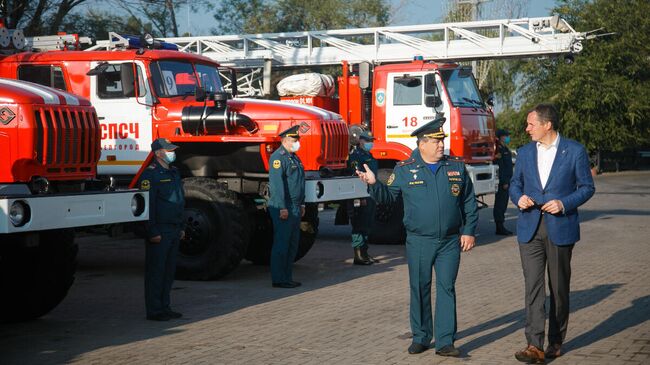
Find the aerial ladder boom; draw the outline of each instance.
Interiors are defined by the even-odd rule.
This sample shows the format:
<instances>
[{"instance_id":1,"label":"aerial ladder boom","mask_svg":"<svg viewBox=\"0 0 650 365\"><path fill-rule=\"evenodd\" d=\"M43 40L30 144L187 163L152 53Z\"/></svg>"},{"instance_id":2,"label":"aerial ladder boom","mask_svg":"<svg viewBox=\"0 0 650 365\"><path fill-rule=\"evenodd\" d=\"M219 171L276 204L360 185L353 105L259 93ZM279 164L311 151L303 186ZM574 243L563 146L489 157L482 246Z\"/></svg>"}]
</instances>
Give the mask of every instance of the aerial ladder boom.
<instances>
[{"instance_id":1,"label":"aerial ladder boom","mask_svg":"<svg viewBox=\"0 0 650 365\"><path fill-rule=\"evenodd\" d=\"M585 37L584 33L576 32L564 19L554 16L550 17L492 20L418 25L280 33L163 38L164 41L177 44L180 50L197 53L217 60L224 65L239 68L262 67L265 60L271 60L274 67L281 67L337 65L344 61L351 63L368 62L375 63L402 62L411 60L414 53L426 59L441 62L454 62L483 59L548 56L579 52L582 48L581 42Z\"/></svg>"}]
</instances>

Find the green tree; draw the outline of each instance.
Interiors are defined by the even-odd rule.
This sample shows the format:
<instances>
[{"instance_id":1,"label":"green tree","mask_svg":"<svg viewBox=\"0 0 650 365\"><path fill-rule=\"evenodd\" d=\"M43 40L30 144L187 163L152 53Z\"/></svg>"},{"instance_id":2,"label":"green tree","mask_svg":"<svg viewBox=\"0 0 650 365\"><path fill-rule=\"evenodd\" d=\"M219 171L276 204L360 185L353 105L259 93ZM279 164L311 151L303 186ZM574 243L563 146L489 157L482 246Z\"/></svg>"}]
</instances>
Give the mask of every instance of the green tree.
<instances>
[{"instance_id":1,"label":"green tree","mask_svg":"<svg viewBox=\"0 0 650 365\"><path fill-rule=\"evenodd\" d=\"M603 150L620 151L624 149L650 145L650 50L650 4L647 0L609 1L564 0L559 3L555 11L568 21L576 30L585 31L601 28L615 35L585 41L583 52L577 57L574 64L567 64L560 59L526 61L520 73L524 102L520 111L510 111L499 116L500 123L510 126L516 136L515 141L526 141L523 127L527 110L539 102L553 102L559 109L562 117L561 134L581 142L592 152Z\"/></svg>"},{"instance_id":2,"label":"green tree","mask_svg":"<svg viewBox=\"0 0 650 365\"><path fill-rule=\"evenodd\" d=\"M214 15L217 25L212 31L217 34L231 34L281 32L334 29L343 28L381 26L389 23L390 5L384 0L324 0L318 1L300 0L227 0L221 2L217 8Z\"/></svg>"}]
</instances>

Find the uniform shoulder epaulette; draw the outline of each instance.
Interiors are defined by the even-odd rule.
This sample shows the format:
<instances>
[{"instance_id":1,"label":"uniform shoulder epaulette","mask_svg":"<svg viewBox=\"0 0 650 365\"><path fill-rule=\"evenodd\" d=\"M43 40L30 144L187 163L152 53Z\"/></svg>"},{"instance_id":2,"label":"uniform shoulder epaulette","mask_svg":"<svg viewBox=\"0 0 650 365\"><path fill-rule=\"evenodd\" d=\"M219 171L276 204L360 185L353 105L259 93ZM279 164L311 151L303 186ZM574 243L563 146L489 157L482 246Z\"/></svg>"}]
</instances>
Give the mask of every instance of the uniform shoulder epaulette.
<instances>
[{"instance_id":1,"label":"uniform shoulder epaulette","mask_svg":"<svg viewBox=\"0 0 650 365\"><path fill-rule=\"evenodd\" d=\"M286 153L287 152L283 149L280 149L279 152L281 155L285 155Z\"/></svg>"},{"instance_id":2,"label":"uniform shoulder epaulette","mask_svg":"<svg viewBox=\"0 0 650 365\"><path fill-rule=\"evenodd\" d=\"M447 154L446 158L451 161L462 162L462 158L457 156L448 156Z\"/></svg>"},{"instance_id":3,"label":"uniform shoulder epaulette","mask_svg":"<svg viewBox=\"0 0 650 365\"><path fill-rule=\"evenodd\" d=\"M406 160L398 162L397 166L403 166L411 164L415 162L415 159L411 159L413 158Z\"/></svg>"},{"instance_id":4,"label":"uniform shoulder epaulette","mask_svg":"<svg viewBox=\"0 0 650 365\"><path fill-rule=\"evenodd\" d=\"M153 164L148 165L147 169L155 169L156 167L156 165L152 163Z\"/></svg>"}]
</instances>

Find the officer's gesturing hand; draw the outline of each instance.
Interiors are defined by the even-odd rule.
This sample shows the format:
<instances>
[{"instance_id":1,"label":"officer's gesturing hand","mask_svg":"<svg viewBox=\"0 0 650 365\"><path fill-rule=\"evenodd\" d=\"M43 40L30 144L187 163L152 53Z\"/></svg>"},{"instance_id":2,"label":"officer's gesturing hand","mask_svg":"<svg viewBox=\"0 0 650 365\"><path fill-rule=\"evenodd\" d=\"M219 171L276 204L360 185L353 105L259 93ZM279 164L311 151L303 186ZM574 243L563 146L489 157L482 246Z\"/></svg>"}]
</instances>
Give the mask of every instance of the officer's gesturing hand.
<instances>
[{"instance_id":1,"label":"officer's gesturing hand","mask_svg":"<svg viewBox=\"0 0 650 365\"><path fill-rule=\"evenodd\" d=\"M304 217L305 213L305 206L303 205L302 204L300 208L301 218Z\"/></svg>"},{"instance_id":2,"label":"officer's gesturing hand","mask_svg":"<svg viewBox=\"0 0 650 365\"><path fill-rule=\"evenodd\" d=\"M180 240L184 240L184 239L186 235L184 230L183 229L180 233Z\"/></svg>"},{"instance_id":3,"label":"officer's gesturing hand","mask_svg":"<svg viewBox=\"0 0 650 365\"><path fill-rule=\"evenodd\" d=\"M367 164L363 164L366 172L362 172L358 169L357 168L356 173L360 178L363 182L369 185L372 185L376 183L376 177L374 173L372 171Z\"/></svg>"},{"instance_id":4,"label":"officer's gesturing hand","mask_svg":"<svg viewBox=\"0 0 650 365\"><path fill-rule=\"evenodd\" d=\"M284 220L288 219L288 209L280 209L279 213L280 215L280 219Z\"/></svg>"},{"instance_id":5,"label":"officer's gesturing hand","mask_svg":"<svg viewBox=\"0 0 650 365\"><path fill-rule=\"evenodd\" d=\"M471 250L475 245L475 238L474 236L466 235L461 235L460 242L462 251L465 252Z\"/></svg>"},{"instance_id":6,"label":"officer's gesturing hand","mask_svg":"<svg viewBox=\"0 0 650 365\"><path fill-rule=\"evenodd\" d=\"M158 236L155 236L149 239L150 242L153 243L160 243L162 238L161 235L156 235Z\"/></svg>"}]
</instances>

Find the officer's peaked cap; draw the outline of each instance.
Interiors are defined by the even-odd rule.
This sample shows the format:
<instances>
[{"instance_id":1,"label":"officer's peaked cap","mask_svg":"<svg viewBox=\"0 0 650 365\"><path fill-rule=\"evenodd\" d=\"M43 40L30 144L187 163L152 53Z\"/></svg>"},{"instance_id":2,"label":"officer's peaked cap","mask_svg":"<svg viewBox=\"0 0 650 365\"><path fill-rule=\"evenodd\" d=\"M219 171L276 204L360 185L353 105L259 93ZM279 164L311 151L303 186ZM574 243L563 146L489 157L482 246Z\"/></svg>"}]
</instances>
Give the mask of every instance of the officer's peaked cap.
<instances>
[{"instance_id":1,"label":"officer's peaked cap","mask_svg":"<svg viewBox=\"0 0 650 365\"><path fill-rule=\"evenodd\" d=\"M298 138L300 137L298 133L298 131L300 127L299 125L295 125L285 130L280 133L279 134L280 137L289 137Z\"/></svg>"},{"instance_id":2,"label":"officer's peaked cap","mask_svg":"<svg viewBox=\"0 0 650 365\"><path fill-rule=\"evenodd\" d=\"M363 130L359 135L359 139L363 139L369 141L371 141L375 139L371 132L366 130Z\"/></svg>"},{"instance_id":3,"label":"officer's peaked cap","mask_svg":"<svg viewBox=\"0 0 650 365\"><path fill-rule=\"evenodd\" d=\"M419 138L425 137L430 138L442 139L448 136L443 132L443 125L447 118L442 117L438 117L434 119L434 120L423 125L411 133L411 135Z\"/></svg>"},{"instance_id":4,"label":"officer's peaked cap","mask_svg":"<svg viewBox=\"0 0 650 365\"><path fill-rule=\"evenodd\" d=\"M169 151L174 150L178 148L178 146L173 144L168 140L170 139L163 138L159 138L155 140L154 140L151 145L151 150L154 151L161 149L167 150Z\"/></svg>"}]
</instances>

